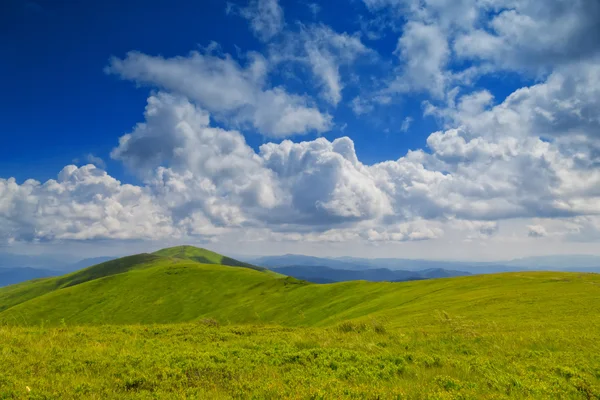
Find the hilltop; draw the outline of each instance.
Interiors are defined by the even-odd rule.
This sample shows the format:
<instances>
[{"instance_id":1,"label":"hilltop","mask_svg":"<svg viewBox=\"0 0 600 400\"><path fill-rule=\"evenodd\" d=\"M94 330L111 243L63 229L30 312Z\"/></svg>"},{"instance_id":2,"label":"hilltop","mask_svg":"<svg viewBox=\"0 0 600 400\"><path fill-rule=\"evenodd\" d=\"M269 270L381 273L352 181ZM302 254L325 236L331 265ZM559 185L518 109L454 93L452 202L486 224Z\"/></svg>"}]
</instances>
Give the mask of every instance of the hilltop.
<instances>
[{"instance_id":1,"label":"hilltop","mask_svg":"<svg viewBox=\"0 0 600 400\"><path fill-rule=\"evenodd\" d=\"M231 258L206 249L187 245L162 249L153 253L155 255L180 259L190 260L205 264L212 264L228 266L248 268L260 271L267 271L266 268L254 265Z\"/></svg>"}]
</instances>

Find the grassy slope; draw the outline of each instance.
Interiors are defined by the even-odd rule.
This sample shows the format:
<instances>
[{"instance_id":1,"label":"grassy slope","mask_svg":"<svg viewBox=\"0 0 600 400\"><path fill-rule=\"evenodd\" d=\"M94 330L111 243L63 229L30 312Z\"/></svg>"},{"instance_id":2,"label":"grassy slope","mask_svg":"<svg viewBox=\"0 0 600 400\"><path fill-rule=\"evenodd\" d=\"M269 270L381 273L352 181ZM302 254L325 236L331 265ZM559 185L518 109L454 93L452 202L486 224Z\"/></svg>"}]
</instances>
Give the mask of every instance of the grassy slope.
<instances>
[{"instance_id":1,"label":"grassy slope","mask_svg":"<svg viewBox=\"0 0 600 400\"><path fill-rule=\"evenodd\" d=\"M14 304L0 314L0 398L89 398L93 399L152 398L336 398L495 399L502 398L533 399L557 398L600 399L600 275L552 272L513 273L398 283L349 282L329 285L313 285L244 268L200 264L190 260L143 255L136 258L85 270L56 279L46 279L0 289L0 307ZM222 323L255 325L217 327L210 317ZM154 325L149 323L196 321L190 324Z\"/></svg>"},{"instance_id":2,"label":"grassy slope","mask_svg":"<svg viewBox=\"0 0 600 400\"><path fill-rule=\"evenodd\" d=\"M128 271L137 268L144 268L162 258L148 254L139 254L110 261L93 266L56 278L48 278L38 279L10 286L4 288L0 288L0 312L1 312L13 306L62 288L73 286L87 281ZM164 260L165 264L172 261Z\"/></svg>"},{"instance_id":3,"label":"grassy slope","mask_svg":"<svg viewBox=\"0 0 600 400\"><path fill-rule=\"evenodd\" d=\"M162 250L153 254L141 254L129 256L102 263L56 278L38 279L6 287L0 289L0 312L19 304L57 290L66 288L97 279L138 269L158 266L166 266L183 262L184 260L193 261L203 260L210 264L228 265L248 268L260 271L273 278L280 278L285 276L265 269L240 262L210 251L189 246L181 246Z\"/></svg>"},{"instance_id":4,"label":"grassy slope","mask_svg":"<svg viewBox=\"0 0 600 400\"><path fill-rule=\"evenodd\" d=\"M266 268L257 266L230 258L203 248L199 248L192 246L179 246L175 247L167 248L158 251L152 254L160 256L167 257L190 260L205 264L213 264L248 268L260 271L268 271Z\"/></svg>"},{"instance_id":5,"label":"grassy slope","mask_svg":"<svg viewBox=\"0 0 600 400\"><path fill-rule=\"evenodd\" d=\"M593 274L543 272L499 274L424 281L393 283L375 283L360 281L326 285L307 284L290 278L280 279L253 270L201 264L184 260L159 259L127 272L109 276L51 292L12 307L0 313L0 322L25 325L56 324L62 322L84 324L117 323L121 324L186 322L206 317L214 318L223 323L274 323L289 326L327 326L346 320L375 318L387 321L393 326L407 326L430 323L436 319L436 309L477 319L507 322L519 318L534 321L541 319L563 323L600 314L600 276ZM0 292L0 299L7 294Z\"/></svg>"}]
</instances>

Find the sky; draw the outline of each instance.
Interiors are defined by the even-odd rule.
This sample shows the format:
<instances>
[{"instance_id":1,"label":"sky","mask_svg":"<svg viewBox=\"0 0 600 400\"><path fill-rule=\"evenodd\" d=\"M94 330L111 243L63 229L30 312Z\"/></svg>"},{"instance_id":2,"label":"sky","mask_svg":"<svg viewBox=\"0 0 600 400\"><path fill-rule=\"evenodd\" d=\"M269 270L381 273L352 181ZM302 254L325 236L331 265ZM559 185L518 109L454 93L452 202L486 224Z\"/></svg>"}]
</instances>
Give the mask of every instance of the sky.
<instances>
[{"instance_id":1,"label":"sky","mask_svg":"<svg viewBox=\"0 0 600 400\"><path fill-rule=\"evenodd\" d=\"M292 253L328 256L393 257L464 260L498 260L548 254L600 254L600 2L592 0L442 0L294 0L204 1L164 0L115 2L6 0L0 6L0 139L0 251L28 253L53 252L94 256L144 251L177 244L194 244L230 254L262 255Z\"/></svg>"}]
</instances>

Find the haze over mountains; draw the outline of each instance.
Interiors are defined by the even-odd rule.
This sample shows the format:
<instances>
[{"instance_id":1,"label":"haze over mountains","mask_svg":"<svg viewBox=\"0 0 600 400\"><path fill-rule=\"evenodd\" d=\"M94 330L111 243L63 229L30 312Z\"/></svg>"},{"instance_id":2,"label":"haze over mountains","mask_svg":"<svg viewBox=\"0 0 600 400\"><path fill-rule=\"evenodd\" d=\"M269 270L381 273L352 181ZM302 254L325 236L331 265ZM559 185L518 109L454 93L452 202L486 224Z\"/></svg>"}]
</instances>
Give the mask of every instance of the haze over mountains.
<instances>
[{"instance_id":1,"label":"haze over mountains","mask_svg":"<svg viewBox=\"0 0 600 400\"><path fill-rule=\"evenodd\" d=\"M587 255L562 255L529 257L506 261L492 262L448 261L393 258L368 258L346 257L331 258L292 254L275 256L253 257L238 257L249 265L264 267L283 274L316 283L327 283L357 280L364 280L376 282L385 281L399 281L440 278L455 276L536 270L582 272L600 272L600 257ZM60 256L52 255L25 255L6 253L0 253L0 287L34 279L61 275L117 258L112 256L88 258L77 261L67 255ZM226 263L233 259L225 257ZM233 260L238 263L245 263Z\"/></svg>"},{"instance_id":2,"label":"haze over mountains","mask_svg":"<svg viewBox=\"0 0 600 400\"><path fill-rule=\"evenodd\" d=\"M507 261L491 262L449 261L394 258L366 258L346 257L330 258L292 254L258 257L237 257L242 260L234 262L267 268L286 275L316 283L329 283L356 280L379 281L401 281L450 277L455 276L536 270L583 272L600 272L600 257L587 255L562 255L529 257ZM112 256L89 258L76 261L71 256L41 255L25 255L6 253L0 253L0 287L38 278L56 276L105 262L117 258ZM234 259L225 257L225 263L229 262Z\"/></svg>"},{"instance_id":3,"label":"haze over mountains","mask_svg":"<svg viewBox=\"0 0 600 400\"><path fill-rule=\"evenodd\" d=\"M114 259L116 257L100 257L88 258L77 261L73 260L67 256L48 256L40 255L34 256L4 253L0 253L0 287L9 285L33 279L56 276L75 271Z\"/></svg>"},{"instance_id":4,"label":"haze over mountains","mask_svg":"<svg viewBox=\"0 0 600 400\"><path fill-rule=\"evenodd\" d=\"M442 269L467 272L471 274L482 274L504 272L511 272L527 270L549 270L583 272L600 272L600 256L582 255L562 255L529 257L506 261L488 262L466 261L452 261L417 259L389 258L367 258L345 257L334 258L316 257L291 254L286 255L251 258L244 258L246 261L269 268L295 266L321 266L336 269L353 270L357 271L369 269L381 269L419 271L433 269Z\"/></svg>"}]
</instances>

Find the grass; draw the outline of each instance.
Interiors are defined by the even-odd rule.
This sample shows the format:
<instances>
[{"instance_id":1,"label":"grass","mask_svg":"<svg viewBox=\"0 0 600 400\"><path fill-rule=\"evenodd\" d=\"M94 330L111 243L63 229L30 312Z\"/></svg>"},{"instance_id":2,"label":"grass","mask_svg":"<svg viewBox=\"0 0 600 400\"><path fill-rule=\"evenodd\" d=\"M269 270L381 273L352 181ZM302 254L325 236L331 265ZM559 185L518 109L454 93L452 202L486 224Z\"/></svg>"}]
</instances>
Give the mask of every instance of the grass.
<instances>
[{"instance_id":1,"label":"grass","mask_svg":"<svg viewBox=\"0 0 600 400\"><path fill-rule=\"evenodd\" d=\"M159 398L204 399L276 399L285 398L308 399L503 399L600 399L600 327L597 319L578 326L567 326L559 330L539 324L536 329L518 325L500 325L456 318L448 315L430 325L403 329L391 328L381 331L377 321L354 325L346 323L329 328L290 328L270 326L219 326L212 321L166 325L27 327L0 327L0 398L61 399L152 399Z\"/></svg>"},{"instance_id":2,"label":"grass","mask_svg":"<svg viewBox=\"0 0 600 400\"><path fill-rule=\"evenodd\" d=\"M395 283L347 282L325 285L310 284L290 278L278 278L251 269L202 264L184 260L160 259L139 265L124 272L95 279L72 286L65 286L33 298L31 293L55 284L56 280L49 279L0 291L0 299L8 298L11 303L26 300L0 312L0 323L16 325L57 325L64 321L69 324L121 324L189 322L205 318L214 318L224 324L247 324L266 323L287 326L330 326L343 321L375 318L387 321L392 327L406 327L432 323L432 310L445 310L454 315L462 315L474 320L512 323L517 317L525 324L542 320L560 326L600 315L600 275L591 274L548 272L514 273Z\"/></svg>"},{"instance_id":3,"label":"grass","mask_svg":"<svg viewBox=\"0 0 600 400\"><path fill-rule=\"evenodd\" d=\"M212 398L413 399L536 399L553 398L600 399L600 275L556 272L513 273L394 283L348 282L326 285L316 285L247 268L199 263L190 259L190 248L179 254L174 250L116 260L61 277L38 280L0 289L0 399L27 398L35 399Z\"/></svg>"},{"instance_id":4,"label":"grass","mask_svg":"<svg viewBox=\"0 0 600 400\"><path fill-rule=\"evenodd\" d=\"M153 253L155 255L195 261L199 263L208 264L212 264L247 268L259 271L270 271L265 268L239 261L229 257L213 252L209 250L192 246L178 246L176 247L166 248Z\"/></svg>"}]
</instances>

